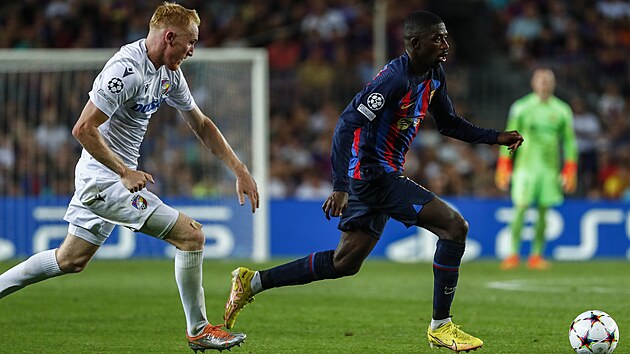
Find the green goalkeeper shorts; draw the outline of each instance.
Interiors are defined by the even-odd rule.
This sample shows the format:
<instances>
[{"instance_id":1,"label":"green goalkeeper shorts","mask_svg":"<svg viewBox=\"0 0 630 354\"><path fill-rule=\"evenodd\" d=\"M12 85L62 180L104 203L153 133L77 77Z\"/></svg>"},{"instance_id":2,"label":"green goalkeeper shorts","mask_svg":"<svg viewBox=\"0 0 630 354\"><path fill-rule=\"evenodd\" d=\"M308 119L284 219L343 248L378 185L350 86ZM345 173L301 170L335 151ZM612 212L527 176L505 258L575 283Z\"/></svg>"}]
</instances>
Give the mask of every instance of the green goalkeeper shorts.
<instances>
[{"instance_id":1,"label":"green goalkeeper shorts","mask_svg":"<svg viewBox=\"0 0 630 354\"><path fill-rule=\"evenodd\" d=\"M551 207L556 206L562 203L564 199L559 175L557 171L535 170L520 170L514 172L512 178L511 193L512 201L515 205L524 206L529 206L534 204L541 207Z\"/></svg>"}]
</instances>

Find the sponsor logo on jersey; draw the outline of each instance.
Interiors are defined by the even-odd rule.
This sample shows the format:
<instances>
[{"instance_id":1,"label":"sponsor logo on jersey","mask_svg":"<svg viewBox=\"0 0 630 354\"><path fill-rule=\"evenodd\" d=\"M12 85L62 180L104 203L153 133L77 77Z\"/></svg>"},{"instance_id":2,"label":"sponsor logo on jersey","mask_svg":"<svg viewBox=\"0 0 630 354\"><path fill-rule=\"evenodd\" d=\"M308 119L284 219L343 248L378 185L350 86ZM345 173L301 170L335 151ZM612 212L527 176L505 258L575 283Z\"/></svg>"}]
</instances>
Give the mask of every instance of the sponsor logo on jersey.
<instances>
[{"instance_id":1,"label":"sponsor logo on jersey","mask_svg":"<svg viewBox=\"0 0 630 354\"><path fill-rule=\"evenodd\" d=\"M361 113L367 118L371 121L375 119L376 118L376 114L369 109L364 105L362 103L358 106L357 110Z\"/></svg>"},{"instance_id":2,"label":"sponsor logo on jersey","mask_svg":"<svg viewBox=\"0 0 630 354\"><path fill-rule=\"evenodd\" d=\"M430 103L436 90L434 89L435 90L431 90L429 97L429 103Z\"/></svg>"},{"instance_id":3,"label":"sponsor logo on jersey","mask_svg":"<svg viewBox=\"0 0 630 354\"><path fill-rule=\"evenodd\" d=\"M379 93L375 92L369 95L367 99L367 107L374 111L379 110L384 106L385 101L383 95Z\"/></svg>"},{"instance_id":4,"label":"sponsor logo on jersey","mask_svg":"<svg viewBox=\"0 0 630 354\"><path fill-rule=\"evenodd\" d=\"M132 199L132 206L139 210L144 210L148 207L146 199L139 195L135 195Z\"/></svg>"},{"instance_id":5,"label":"sponsor logo on jersey","mask_svg":"<svg viewBox=\"0 0 630 354\"><path fill-rule=\"evenodd\" d=\"M405 130L409 128L411 126L417 127L420 122L420 118L404 117L399 119L396 123L397 126L399 130Z\"/></svg>"},{"instance_id":6,"label":"sponsor logo on jersey","mask_svg":"<svg viewBox=\"0 0 630 354\"><path fill-rule=\"evenodd\" d=\"M121 78L115 77L111 79L110 80L107 85L108 89L111 93L117 94L121 92L124 88L124 84Z\"/></svg>"},{"instance_id":7,"label":"sponsor logo on jersey","mask_svg":"<svg viewBox=\"0 0 630 354\"><path fill-rule=\"evenodd\" d=\"M149 103L145 104L139 103L137 103L133 106L130 108L134 111L144 113L151 113L157 110L163 100L163 99L154 99Z\"/></svg>"},{"instance_id":8,"label":"sponsor logo on jersey","mask_svg":"<svg viewBox=\"0 0 630 354\"><path fill-rule=\"evenodd\" d=\"M97 90L97 94L106 101L107 101L107 103L114 107L117 105L116 101L109 96L102 88L100 88Z\"/></svg>"},{"instance_id":9,"label":"sponsor logo on jersey","mask_svg":"<svg viewBox=\"0 0 630 354\"><path fill-rule=\"evenodd\" d=\"M161 80L161 95L165 95L170 91L171 87L171 85L169 79L166 78Z\"/></svg>"},{"instance_id":10,"label":"sponsor logo on jersey","mask_svg":"<svg viewBox=\"0 0 630 354\"><path fill-rule=\"evenodd\" d=\"M416 103L414 102L410 102L412 103L405 103L401 104L400 108L403 110L407 109L411 107Z\"/></svg>"},{"instance_id":11,"label":"sponsor logo on jersey","mask_svg":"<svg viewBox=\"0 0 630 354\"><path fill-rule=\"evenodd\" d=\"M122 78L123 76L123 78L129 75L131 75L135 72L133 72L133 68L129 67L129 68L126 67L124 71Z\"/></svg>"}]
</instances>

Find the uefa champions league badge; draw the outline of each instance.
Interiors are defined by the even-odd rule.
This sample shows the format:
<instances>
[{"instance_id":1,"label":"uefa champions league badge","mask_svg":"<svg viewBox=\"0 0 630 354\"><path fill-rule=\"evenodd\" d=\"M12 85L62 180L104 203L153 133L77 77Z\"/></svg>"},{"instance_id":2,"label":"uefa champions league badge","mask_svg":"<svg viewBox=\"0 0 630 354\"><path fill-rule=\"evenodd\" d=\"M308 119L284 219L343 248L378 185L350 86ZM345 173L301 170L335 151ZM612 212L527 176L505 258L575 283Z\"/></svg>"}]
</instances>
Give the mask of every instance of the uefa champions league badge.
<instances>
[{"instance_id":1,"label":"uefa champions league badge","mask_svg":"<svg viewBox=\"0 0 630 354\"><path fill-rule=\"evenodd\" d=\"M112 77L114 78L111 78L107 85L108 90L112 93L114 94L118 94L123 91L124 87L124 83L121 78L116 77Z\"/></svg>"},{"instance_id":2,"label":"uefa champions league badge","mask_svg":"<svg viewBox=\"0 0 630 354\"><path fill-rule=\"evenodd\" d=\"M139 210L144 210L148 207L146 199L139 195L135 195L132 199L132 206Z\"/></svg>"}]
</instances>

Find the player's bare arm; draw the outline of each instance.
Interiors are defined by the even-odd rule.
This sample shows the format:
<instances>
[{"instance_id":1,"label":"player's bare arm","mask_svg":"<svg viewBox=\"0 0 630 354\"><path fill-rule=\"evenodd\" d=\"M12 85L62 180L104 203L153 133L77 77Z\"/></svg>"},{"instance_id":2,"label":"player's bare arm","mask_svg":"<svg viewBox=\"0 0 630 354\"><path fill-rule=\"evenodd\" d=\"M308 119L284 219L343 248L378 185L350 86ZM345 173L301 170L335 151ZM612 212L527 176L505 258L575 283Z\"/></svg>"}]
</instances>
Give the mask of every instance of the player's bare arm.
<instances>
[{"instance_id":1,"label":"player's bare arm","mask_svg":"<svg viewBox=\"0 0 630 354\"><path fill-rule=\"evenodd\" d=\"M507 146L510 153L512 153L521 146L524 140L520 133L516 131L508 131L499 133L497 140L499 145Z\"/></svg>"},{"instance_id":2,"label":"player's bare arm","mask_svg":"<svg viewBox=\"0 0 630 354\"><path fill-rule=\"evenodd\" d=\"M197 106L192 111L180 111L180 113L189 125L197 137L210 151L227 165L232 170L236 177L236 188L240 204L243 205L245 201L245 195L248 195L253 213L259 206L259 195L256 182L248 170L247 166L238 158L229 144L212 120L201 112Z\"/></svg>"},{"instance_id":3,"label":"player's bare arm","mask_svg":"<svg viewBox=\"0 0 630 354\"><path fill-rule=\"evenodd\" d=\"M323 210L327 219L330 220L330 216L336 217L340 216L345 209L348 205L348 193L343 191L334 191L326 200L322 206L322 210Z\"/></svg>"},{"instance_id":4,"label":"player's bare arm","mask_svg":"<svg viewBox=\"0 0 630 354\"><path fill-rule=\"evenodd\" d=\"M88 101L73 129L72 134L88 153L98 161L119 175L124 186L131 192L137 192L143 189L146 185L147 181L154 183L153 177L149 174L143 171L131 169L108 147L98 129L99 126L110 118L99 109L90 101Z\"/></svg>"}]
</instances>

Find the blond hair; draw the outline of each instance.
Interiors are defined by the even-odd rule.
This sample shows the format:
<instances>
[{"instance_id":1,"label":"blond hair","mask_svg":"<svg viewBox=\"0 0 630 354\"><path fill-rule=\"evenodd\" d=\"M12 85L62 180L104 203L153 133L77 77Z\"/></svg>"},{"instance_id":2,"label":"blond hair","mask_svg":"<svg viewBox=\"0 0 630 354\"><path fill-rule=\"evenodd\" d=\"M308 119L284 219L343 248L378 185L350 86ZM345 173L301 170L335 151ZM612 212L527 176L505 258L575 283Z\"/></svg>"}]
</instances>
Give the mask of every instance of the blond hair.
<instances>
[{"instance_id":1,"label":"blond hair","mask_svg":"<svg viewBox=\"0 0 630 354\"><path fill-rule=\"evenodd\" d=\"M184 29L188 29L192 24L199 26L201 21L196 11L197 10L188 9L178 4L169 2L164 2L162 5L158 6L151 18L149 26L150 30L155 29L161 29L172 26Z\"/></svg>"}]
</instances>

